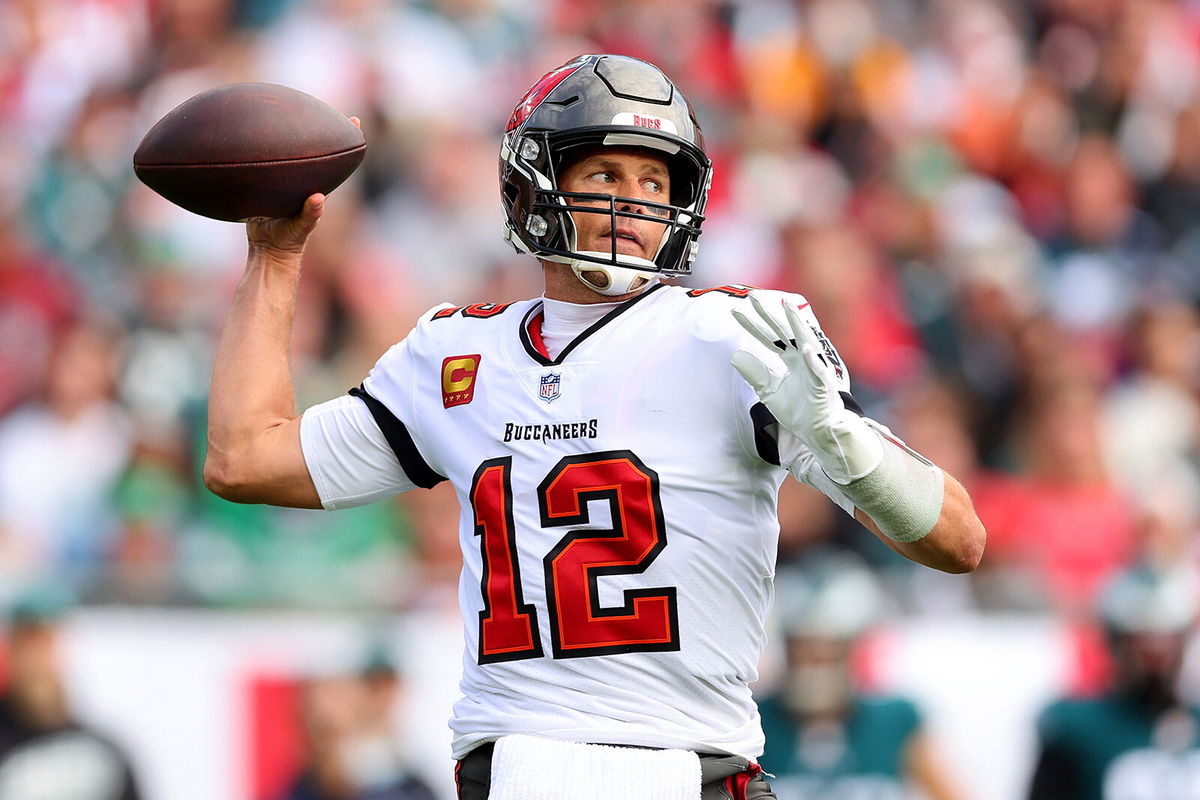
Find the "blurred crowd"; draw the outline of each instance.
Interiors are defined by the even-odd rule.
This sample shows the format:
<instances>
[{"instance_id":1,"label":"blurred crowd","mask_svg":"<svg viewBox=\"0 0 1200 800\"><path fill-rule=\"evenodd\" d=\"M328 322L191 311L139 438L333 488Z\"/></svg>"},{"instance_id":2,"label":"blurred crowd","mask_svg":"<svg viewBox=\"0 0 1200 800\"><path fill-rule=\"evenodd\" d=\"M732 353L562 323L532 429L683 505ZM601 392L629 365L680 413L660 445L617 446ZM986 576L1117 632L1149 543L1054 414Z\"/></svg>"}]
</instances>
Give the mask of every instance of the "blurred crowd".
<instances>
[{"instance_id":1,"label":"blurred crowd","mask_svg":"<svg viewBox=\"0 0 1200 800\"><path fill-rule=\"evenodd\" d=\"M968 580L912 569L814 493L788 482L781 510L781 562L799 561L817 545L859 551L909 611L1028 609L1086 621L1102 584L1124 565L1194 562L1200 502L1200 3L1136 0L13 0L0 5L0 603L10 602L27 583L53 578L88 602L232 607L399 608L451 597L458 561L453 497L435 490L336 515L231 505L206 492L198 479L211 351L245 255L242 227L192 216L153 194L133 177L130 157L145 130L180 101L215 85L252 80L290 84L362 119L370 149L362 168L333 196L307 259L292 361L301 407L346 392L432 303L516 300L541 291L538 267L503 244L495 172L500 129L517 97L541 74L579 52L609 51L648 58L674 77L696 105L717 169L693 286L743 283L805 293L850 368L856 399L968 485L990 534L984 566Z\"/></svg>"},{"instance_id":2,"label":"blurred crowd","mask_svg":"<svg viewBox=\"0 0 1200 800\"><path fill-rule=\"evenodd\" d=\"M84 602L229 608L398 609L453 602L458 556L454 497L445 487L338 514L231 505L202 489L206 393L214 341L245 258L242 226L201 219L163 201L134 178L130 155L155 120L197 91L251 79L291 85L361 118L370 148L362 168L332 197L307 259L292 357L301 408L347 391L431 304L513 300L540 292L540 270L502 242L495 167L500 132L514 102L538 76L578 53L607 51L644 57L664 67L696 105L717 170L693 285L749 284L805 293L848 366L859 403L967 484L990 534L983 566L970 577L949 577L905 563L817 494L789 480L782 491L780 563L785 572L837 552L864 561L880 588L871 601L895 614L1026 612L1052 615L1078 631L1076 688L1098 688L1114 671L1097 615L1105 585L1131 567L1173 573L1195 570L1200 519L1200 1L1184 0L10 0L0 4L0 606L18 610L27 589L50 581ZM783 608L785 637L809 637L765 705L768 727L805 716L796 740L823 743L847 707L809 708L801 690L811 684L828 701L848 652L843 644L823 644ZM314 762L293 796L343 796L349 768L321 760L321 741L367 690L392 691L387 675L371 684L313 684L303 697ZM873 709L904 733L912 777L932 797L957 797L930 765L915 709L892 701ZM835 758L777 769L834 770Z\"/></svg>"}]
</instances>

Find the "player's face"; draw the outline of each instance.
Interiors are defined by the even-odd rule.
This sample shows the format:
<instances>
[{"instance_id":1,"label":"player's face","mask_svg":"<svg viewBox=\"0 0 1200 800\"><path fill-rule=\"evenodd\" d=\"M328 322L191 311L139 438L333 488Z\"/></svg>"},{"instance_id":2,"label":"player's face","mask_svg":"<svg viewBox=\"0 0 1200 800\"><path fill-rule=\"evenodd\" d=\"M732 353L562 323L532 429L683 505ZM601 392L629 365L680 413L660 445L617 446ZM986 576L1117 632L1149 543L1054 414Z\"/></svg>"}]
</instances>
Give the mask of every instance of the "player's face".
<instances>
[{"instance_id":1,"label":"player's face","mask_svg":"<svg viewBox=\"0 0 1200 800\"><path fill-rule=\"evenodd\" d=\"M1121 676L1129 685L1145 688L1153 685L1171 692L1180 670L1186 645L1186 635L1179 633L1154 633L1142 632L1118 637L1114 644L1116 657Z\"/></svg>"},{"instance_id":2,"label":"player's face","mask_svg":"<svg viewBox=\"0 0 1200 800\"><path fill-rule=\"evenodd\" d=\"M629 211L664 217L667 212L645 205L639 201L670 203L670 178L665 160L653 151L641 148L601 147L586 153L567 167L559 180L559 188L565 191L619 196L630 201L617 203L617 211ZM578 235L577 250L610 253L614 246L617 253L653 260L666 227L663 223L625 217L617 217L615 230L609 214L589 213L572 213ZM608 202L573 200L570 204L607 208Z\"/></svg>"},{"instance_id":3,"label":"player's face","mask_svg":"<svg viewBox=\"0 0 1200 800\"><path fill-rule=\"evenodd\" d=\"M849 706L853 688L850 666L851 640L813 636L792 636L787 639L787 669L784 686L785 702L794 714L807 717L827 717L840 716Z\"/></svg>"}]
</instances>

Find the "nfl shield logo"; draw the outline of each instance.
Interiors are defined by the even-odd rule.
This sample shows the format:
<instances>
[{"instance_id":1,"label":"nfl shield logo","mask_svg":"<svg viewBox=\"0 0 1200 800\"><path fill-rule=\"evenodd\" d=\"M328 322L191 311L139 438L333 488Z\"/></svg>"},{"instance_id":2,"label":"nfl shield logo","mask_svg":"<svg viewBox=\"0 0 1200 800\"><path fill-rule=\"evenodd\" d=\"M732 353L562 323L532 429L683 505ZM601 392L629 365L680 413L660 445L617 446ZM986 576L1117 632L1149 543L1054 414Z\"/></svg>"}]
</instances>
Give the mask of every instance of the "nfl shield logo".
<instances>
[{"instance_id":1,"label":"nfl shield logo","mask_svg":"<svg viewBox=\"0 0 1200 800\"><path fill-rule=\"evenodd\" d=\"M560 396L561 375L556 373L551 373L546 375L541 376L539 393L541 399L547 402L551 402Z\"/></svg>"}]
</instances>

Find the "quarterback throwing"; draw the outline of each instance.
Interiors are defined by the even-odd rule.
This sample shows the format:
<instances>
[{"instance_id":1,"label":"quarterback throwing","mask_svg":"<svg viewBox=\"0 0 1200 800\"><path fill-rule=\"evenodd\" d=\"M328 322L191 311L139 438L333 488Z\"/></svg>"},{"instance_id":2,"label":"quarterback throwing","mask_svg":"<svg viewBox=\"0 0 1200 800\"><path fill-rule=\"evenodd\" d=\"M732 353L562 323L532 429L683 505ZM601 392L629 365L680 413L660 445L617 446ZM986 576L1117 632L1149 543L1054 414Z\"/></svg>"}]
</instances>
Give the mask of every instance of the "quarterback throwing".
<instances>
[{"instance_id":1,"label":"quarterback throwing","mask_svg":"<svg viewBox=\"0 0 1200 800\"><path fill-rule=\"evenodd\" d=\"M652 64L626 57L585 54L542 77L522 98L509 119L499 155L507 240L542 263L544 296L512 304L437 305L348 394L296 414L286 355L304 242L321 215L324 197L314 194L297 217L249 223L249 260L218 349L212 386L206 484L227 499L333 510L448 481L457 491L463 566L459 592L466 642L461 690L451 718L460 799L617 798L772 798L769 782L753 762L763 751L763 733L751 692L773 594L779 484L789 475L821 491L909 559L953 573L972 570L981 556L985 533L962 486L857 408L844 365L803 296L736 286L691 291L660 279L688 273L696 254L712 172L699 124L679 89Z\"/></svg>"}]
</instances>

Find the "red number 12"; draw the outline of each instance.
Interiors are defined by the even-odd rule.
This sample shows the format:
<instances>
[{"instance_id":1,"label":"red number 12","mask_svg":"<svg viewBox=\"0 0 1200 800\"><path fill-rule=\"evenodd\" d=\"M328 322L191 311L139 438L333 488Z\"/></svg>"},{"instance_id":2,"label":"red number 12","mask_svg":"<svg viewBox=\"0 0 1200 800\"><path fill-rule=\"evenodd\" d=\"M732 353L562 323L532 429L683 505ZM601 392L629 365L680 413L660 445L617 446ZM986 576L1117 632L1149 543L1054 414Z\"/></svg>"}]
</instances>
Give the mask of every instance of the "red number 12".
<instances>
[{"instance_id":1,"label":"red number 12","mask_svg":"<svg viewBox=\"0 0 1200 800\"><path fill-rule=\"evenodd\" d=\"M564 536L543 559L553 658L569 658L619 653L678 650L680 646L676 589L671 587L624 590L623 605L607 608L599 604L598 579L603 576L643 573L667 545L657 474L628 451L611 451L563 458L537 487L542 528L588 525L588 501L608 501L613 527L606 529L576 529ZM478 661L482 664L543 656L537 609L524 601L517 552L511 488L511 456L485 461L475 473L470 496L483 560L482 590L485 607L480 613Z\"/></svg>"}]
</instances>

